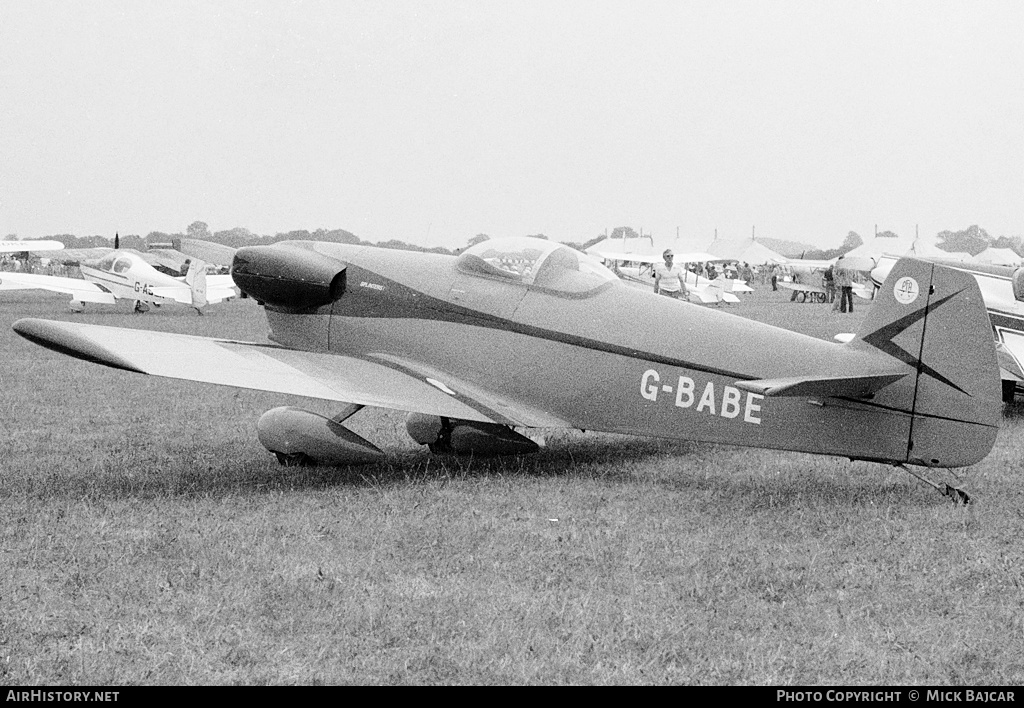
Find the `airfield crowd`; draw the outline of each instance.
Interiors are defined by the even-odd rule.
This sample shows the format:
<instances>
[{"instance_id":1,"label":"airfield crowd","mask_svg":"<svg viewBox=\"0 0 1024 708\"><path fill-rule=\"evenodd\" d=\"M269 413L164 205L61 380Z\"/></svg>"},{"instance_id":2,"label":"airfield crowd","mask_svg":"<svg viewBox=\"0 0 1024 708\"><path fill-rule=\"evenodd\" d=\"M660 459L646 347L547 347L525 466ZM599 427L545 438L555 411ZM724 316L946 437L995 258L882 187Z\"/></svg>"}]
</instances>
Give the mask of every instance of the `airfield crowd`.
<instances>
[{"instance_id":1,"label":"airfield crowd","mask_svg":"<svg viewBox=\"0 0 1024 708\"><path fill-rule=\"evenodd\" d=\"M77 274L77 267L65 265L59 262L47 259L31 258L27 260L10 256L0 256L0 272L20 272L55 276L72 277Z\"/></svg>"},{"instance_id":2,"label":"airfield crowd","mask_svg":"<svg viewBox=\"0 0 1024 708\"><path fill-rule=\"evenodd\" d=\"M759 266L752 266L746 262L735 261L675 263L672 249L666 249L662 255L663 261L652 264L650 274L654 280L654 293L676 298L689 299L693 289L687 287L687 277L699 288L702 280L706 283L722 279L734 281L738 284L771 286L774 292L783 286L792 291L790 300L794 302L815 302L832 304L832 312L853 313L854 285L861 281L862 276L855 271L830 265L822 271L798 271L778 263L766 263ZM630 279L613 259L608 264L618 276ZM706 297L701 297L702 302L710 302ZM723 303L721 297L716 304ZM633 265L627 262L624 266Z\"/></svg>"}]
</instances>

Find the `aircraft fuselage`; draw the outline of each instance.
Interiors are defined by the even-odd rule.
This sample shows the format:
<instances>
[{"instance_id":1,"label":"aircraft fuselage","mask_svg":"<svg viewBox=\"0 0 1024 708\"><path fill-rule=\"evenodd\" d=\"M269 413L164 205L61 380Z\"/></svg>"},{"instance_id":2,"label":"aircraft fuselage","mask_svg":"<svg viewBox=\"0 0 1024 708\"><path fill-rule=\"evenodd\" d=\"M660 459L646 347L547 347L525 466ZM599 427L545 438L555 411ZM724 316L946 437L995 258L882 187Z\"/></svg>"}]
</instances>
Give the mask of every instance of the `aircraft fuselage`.
<instances>
[{"instance_id":1,"label":"aircraft fuselage","mask_svg":"<svg viewBox=\"0 0 1024 708\"><path fill-rule=\"evenodd\" d=\"M899 383L869 399L796 397L769 397L736 388L737 381L809 375L829 369L849 374L877 367L877 355L609 282L586 292L570 292L483 277L460 269L453 257L356 246L316 244L316 251L345 264L343 293L329 304L301 312L271 306L266 309L273 340L287 347L356 356L419 376L455 396L461 385L504 394L544 417L574 428L831 454L862 459L906 460L925 454L927 436L942 435L942 422L934 422L934 432L918 418L916 432ZM475 401L481 420L514 423L498 406L487 407ZM921 464L970 465L974 451L963 450L963 459L926 460ZM912 433L922 442L914 452L906 448ZM907 385L912 385L914 369L906 365Z\"/></svg>"},{"instance_id":2,"label":"aircraft fuselage","mask_svg":"<svg viewBox=\"0 0 1024 708\"><path fill-rule=\"evenodd\" d=\"M84 279L102 286L118 299L134 300L156 304L174 302L173 299L156 294L157 288L175 288L187 293L189 288L180 280L158 271L140 257L122 248L101 259L84 262L79 266Z\"/></svg>"}]
</instances>

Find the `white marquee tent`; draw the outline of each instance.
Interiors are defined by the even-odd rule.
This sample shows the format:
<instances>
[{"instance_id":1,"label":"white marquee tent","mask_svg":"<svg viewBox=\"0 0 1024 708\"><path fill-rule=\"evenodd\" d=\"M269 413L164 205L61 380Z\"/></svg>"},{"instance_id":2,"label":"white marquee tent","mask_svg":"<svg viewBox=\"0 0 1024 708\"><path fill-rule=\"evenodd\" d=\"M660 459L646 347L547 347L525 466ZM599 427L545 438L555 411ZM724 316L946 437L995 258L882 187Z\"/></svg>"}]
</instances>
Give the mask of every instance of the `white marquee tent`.
<instances>
[{"instance_id":1,"label":"white marquee tent","mask_svg":"<svg viewBox=\"0 0 1024 708\"><path fill-rule=\"evenodd\" d=\"M1024 261L1013 249L989 247L974 257L974 262L995 265L1018 266Z\"/></svg>"}]
</instances>

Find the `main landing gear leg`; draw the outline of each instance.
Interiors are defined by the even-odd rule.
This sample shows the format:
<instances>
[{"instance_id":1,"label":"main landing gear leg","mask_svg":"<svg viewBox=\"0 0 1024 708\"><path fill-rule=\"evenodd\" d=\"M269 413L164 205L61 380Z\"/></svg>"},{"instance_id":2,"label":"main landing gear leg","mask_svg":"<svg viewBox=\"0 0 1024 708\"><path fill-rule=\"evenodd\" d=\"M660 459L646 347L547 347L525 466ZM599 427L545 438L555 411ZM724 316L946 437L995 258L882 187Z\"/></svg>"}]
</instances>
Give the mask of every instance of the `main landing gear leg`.
<instances>
[{"instance_id":1,"label":"main landing gear leg","mask_svg":"<svg viewBox=\"0 0 1024 708\"><path fill-rule=\"evenodd\" d=\"M945 496L949 496L955 504L962 505L968 505L971 501L970 497L965 491L960 488L943 483L943 484L936 483L906 466L901 464L896 464L895 466L902 469L911 475L935 489Z\"/></svg>"}]
</instances>

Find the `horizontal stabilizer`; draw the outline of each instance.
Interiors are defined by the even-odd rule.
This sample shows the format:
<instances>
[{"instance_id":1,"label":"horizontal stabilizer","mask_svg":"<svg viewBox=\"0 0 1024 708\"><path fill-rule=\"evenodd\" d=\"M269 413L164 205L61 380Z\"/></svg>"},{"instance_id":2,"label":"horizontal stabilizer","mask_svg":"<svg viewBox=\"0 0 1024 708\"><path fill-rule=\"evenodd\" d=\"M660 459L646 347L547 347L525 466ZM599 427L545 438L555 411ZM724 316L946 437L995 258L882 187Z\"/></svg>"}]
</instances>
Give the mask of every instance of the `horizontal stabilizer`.
<instances>
[{"instance_id":1,"label":"horizontal stabilizer","mask_svg":"<svg viewBox=\"0 0 1024 708\"><path fill-rule=\"evenodd\" d=\"M739 381L735 384L737 388L766 396L807 396L830 397L865 398L880 389L904 377L905 373L886 373L875 375L816 377L800 377Z\"/></svg>"}]
</instances>

